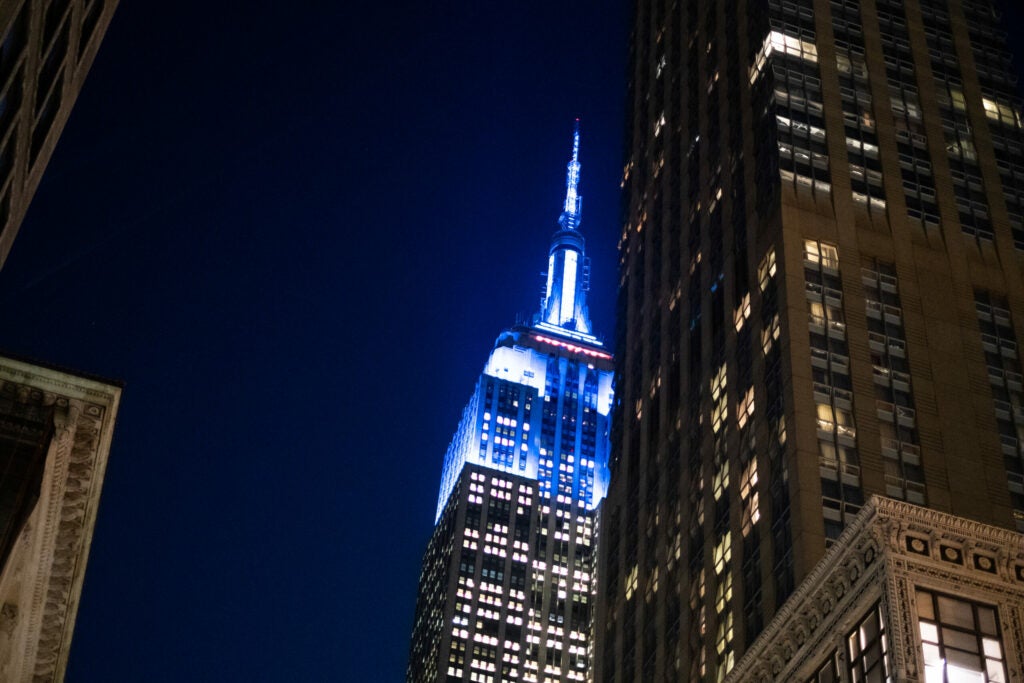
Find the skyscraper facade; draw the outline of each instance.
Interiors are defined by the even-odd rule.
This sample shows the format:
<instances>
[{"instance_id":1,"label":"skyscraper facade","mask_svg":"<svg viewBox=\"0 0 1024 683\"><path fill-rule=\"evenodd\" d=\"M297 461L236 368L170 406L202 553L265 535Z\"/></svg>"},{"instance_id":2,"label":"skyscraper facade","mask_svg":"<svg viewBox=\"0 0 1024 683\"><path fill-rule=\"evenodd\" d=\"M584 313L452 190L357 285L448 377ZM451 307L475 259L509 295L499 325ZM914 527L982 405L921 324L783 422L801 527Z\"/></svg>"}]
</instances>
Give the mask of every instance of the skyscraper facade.
<instances>
[{"instance_id":1,"label":"skyscraper facade","mask_svg":"<svg viewBox=\"0 0 1024 683\"><path fill-rule=\"evenodd\" d=\"M117 0L0 0L0 149L0 268L5 261L24 216L102 40L117 4Z\"/></svg>"},{"instance_id":2,"label":"skyscraper facade","mask_svg":"<svg viewBox=\"0 0 1024 683\"><path fill-rule=\"evenodd\" d=\"M1013 680L1010 654L1024 648L1011 626L1022 611L1016 585L1024 517L1024 404L1018 343L1024 339L1024 123L1002 28L989 0L639 0L635 5L630 81L631 122L624 176L627 206L621 242L617 396L609 493L602 519L597 669L599 681L724 680L747 650L770 656L758 634L780 637L798 614L785 604L807 577L828 583L831 575L815 568L828 549L834 562L863 536L840 538L866 505L868 521L857 521L857 534L872 534L899 510L916 531L903 537L916 565L892 548L885 561L919 568L900 579L909 590L877 594L877 619L859 602L833 626L851 644L835 670L810 659L775 680L877 680L954 669L953 645L928 639L958 613L986 619L950 628L980 647L999 633L989 673L969 680ZM991 540L982 548L954 530L958 518ZM1005 587L971 572L998 564ZM872 546L853 575L861 577L882 548ZM900 595L908 596L909 617L892 619ZM983 656L960 671L986 671ZM882 651L898 636L906 651ZM885 628L897 622L911 630L898 634Z\"/></svg>"},{"instance_id":3,"label":"skyscraper facade","mask_svg":"<svg viewBox=\"0 0 1024 683\"><path fill-rule=\"evenodd\" d=\"M590 272L579 227L581 213L578 121L568 168L566 200L549 250L547 278L540 311L529 325L519 325L500 334L468 402L444 459L434 530L424 557L407 676L408 683L528 681L549 683L586 680L593 655L591 633L594 592L595 516L608 484L609 417L612 401L612 358L593 331L586 304Z\"/></svg>"}]
</instances>

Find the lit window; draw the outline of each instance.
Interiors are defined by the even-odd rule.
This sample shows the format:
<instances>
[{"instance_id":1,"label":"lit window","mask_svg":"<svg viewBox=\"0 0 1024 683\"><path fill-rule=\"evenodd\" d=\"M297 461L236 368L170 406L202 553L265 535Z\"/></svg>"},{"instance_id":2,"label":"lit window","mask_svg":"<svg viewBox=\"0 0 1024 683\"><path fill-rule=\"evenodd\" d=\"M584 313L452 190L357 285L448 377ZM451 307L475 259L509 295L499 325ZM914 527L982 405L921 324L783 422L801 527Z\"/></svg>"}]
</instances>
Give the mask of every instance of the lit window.
<instances>
[{"instance_id":1,"label":"lit window","mask_svg":"<svg viewBox=\"0 0 1024 683\"><path fill-rule=\"evenodd\" d=\"M880 605L876 605L866 616L859 625L847 638L849 661L849 671L854 682L890 680L889 647L889 638Z\"/></svg>"},{"instance_id":2,"label":"lit window","mask_svg":"<svg viewBox=\"0 0 1024 683\"><path fill-rule=\"evenodd\" d=\"M770 249L761 262L758 268L759 284L762 292L766 289L769 279L775 276L777 269L775 249Z\"/></svg>"},{"instance_id":3,"label":"lit window","mask_svg":"<svg viewBox=\"0 0 1024 683\"><path fill-rule=\"evenodd\" d=\"M805 240L805 263L814 264L819 265L826 268L837 269L839 265L837 248L833 245L813 240Z\"/></svg>"},{"instance_id":4,"label":"lit window","mask_svg":"<svg viewBox=\"0 0 1024 683\"><path fill-rule=\"evenodd\" d=\"M625 594L626 600L630 600L637 588L638 582L638 565L634 565L630 571L626 583L626 587Z\"/></svg>"},{"instance_id":5,"label":"lit window","mask_svg":"<svg viewBox=\"0 0 1024 683\"><path fill-rule=\"evenodd\" d=\"M995 607L917 589L917 610L923 651L926 683L979 683L994 682L1003 683L1007 681L1002 644Z\"/></svg>"}]
</instances>

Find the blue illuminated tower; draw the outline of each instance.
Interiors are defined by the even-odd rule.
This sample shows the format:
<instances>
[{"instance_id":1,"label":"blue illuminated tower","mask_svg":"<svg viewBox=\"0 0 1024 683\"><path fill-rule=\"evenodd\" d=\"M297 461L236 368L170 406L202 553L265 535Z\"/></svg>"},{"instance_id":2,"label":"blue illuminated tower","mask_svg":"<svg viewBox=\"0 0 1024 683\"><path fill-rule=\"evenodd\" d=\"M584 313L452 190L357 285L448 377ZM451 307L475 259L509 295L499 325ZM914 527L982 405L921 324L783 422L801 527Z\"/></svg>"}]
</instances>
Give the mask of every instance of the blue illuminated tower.
<instances>
[{"instance_id":1,"label":"blue illuminated tower","mask_svg":"<svg viewBox=\"0 0 1024 683\"><path fill-rule=\"evenodd\" d=\"M560 228L553 237L549 257L546 289L541 311L536 320L538 326L563 334L568 330L588 335L591 329L585 298L589 283L589 267L584 255L584 240L577 228L581 219L581 198L578 192L580 165L578 160L579 144L579 122L577 118L574 134L573 154L567 168L567 190L563 211L559 219ZM596 339L588 337L589 343L596 343Z\"/></svg>"},{"instance_id":2,"label":"blue illuminated tower","mask_svg":"<svg viewBox=\"0 0 1024 683\"><path fill-rule=\"evenodd\" d=\"M609 417L612 401L613 360L593 332L585 301L590 279L584 240L578 229L581 213L578 119L567 174L566 198L549 251L547 281L541 309L529 325L516 326L499 334L445 455L434 532L424 557L407 677L409 683L518 680L537 683L586 680L592 657L591 621L592 617L595 513L608 485Z\"/></svg>"}]
</instances>

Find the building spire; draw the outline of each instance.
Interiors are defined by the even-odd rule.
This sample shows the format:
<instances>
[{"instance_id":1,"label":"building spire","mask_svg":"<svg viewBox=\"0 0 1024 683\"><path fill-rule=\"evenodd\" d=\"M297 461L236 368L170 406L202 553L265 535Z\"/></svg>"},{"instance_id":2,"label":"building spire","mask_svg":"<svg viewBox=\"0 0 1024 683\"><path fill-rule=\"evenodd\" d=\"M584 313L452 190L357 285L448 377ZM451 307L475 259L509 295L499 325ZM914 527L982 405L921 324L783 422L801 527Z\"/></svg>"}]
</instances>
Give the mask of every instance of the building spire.
<instances>
[{"instance_id":1,"label":"building spire","mask_svg":"<svg viewBox=\"0 0 1024 683\"><path fill-rule=\"evenodd\" d=\"M566 196L562 212L558 221L560 229L553 235L550 247L546 289L540 312L535 325L549 331L593 344L601 345L599 341L593 336L586 303L586 292L589 288L589 262L585 257L583 236L578 232L581 214L581 198L578 191L580 176L579 149L579 120L577 117L574 128L572 157L567 165Z\"/></svg>"},{"instance_id":2,"label":"building spire","mask_svg":"<svg viewBox=\"0 0 1024 683\"><path fill-rule=\"evenodd\" d=\"M580 133L579 135L579 118L576 118L574 130L572 158L567 166L567 185L565 202L559 222L563 229L574 230L578 228L581 216L581 198L578 193L578 187L580 175L580 164L578 160Z\"/></svg>"}]
</instances>

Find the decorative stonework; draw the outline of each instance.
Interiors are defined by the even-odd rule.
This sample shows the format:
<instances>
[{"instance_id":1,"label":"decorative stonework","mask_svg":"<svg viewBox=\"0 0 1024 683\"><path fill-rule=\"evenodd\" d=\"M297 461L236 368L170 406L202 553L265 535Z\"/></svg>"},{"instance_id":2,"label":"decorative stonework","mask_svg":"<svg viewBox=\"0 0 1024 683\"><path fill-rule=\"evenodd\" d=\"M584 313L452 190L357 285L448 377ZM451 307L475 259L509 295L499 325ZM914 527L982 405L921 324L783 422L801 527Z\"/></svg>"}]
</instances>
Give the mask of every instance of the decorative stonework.
<instances>
[{"instance_id":1,"label":"decorative stonework","mask_svg":"<svg viewBox=\"0 0 1024 683\"><path fill-rule=\"evenodd\" d=\"M120 387L0 357L0 389L9 397L13 392L19 402L53 407L54 434L47 453L40 496L19 537L7 565L0 572L0 678L5 681L59 681L63 679L109 449L120 396Z\"/></svg>"},{"instance_id":2,"label":"decorative stonework","mask_svg":"<svg viewBox=\"0 0 1024 683\"><path fill-rule=\"evenodd\" d=\"M931 548L927 540L915 536L907 535L906 538L906 549L911 553L928 556Z\"/></svg>"},{"instance_id":3,"label":"decorative stonework","mask_svg":"<svg viewBox=\"0 0 1024 683\"><path fill-rule=\"evenodd\" d=\"M996 559L987 555L977 554L973 558L973 562L974 568L990 573L996 573Z\"/></svg>"},{"instance_id":4,"label":"decorative stonework","mask_svg":"<svg viewBox=\"0 0 1024 683\"><path fill-rule=\"evenodd\" d=\"M727 683L807 680L828 655L838 647L843 657L842 639L877 601L881 606L889 633L891 673L894 681L916 681L922 671L916 616L916 586L971 598L997 606L1001 622L1009 680L1024 680L1021 656L1024 643L1024 535L928 509L877 496L872 498L816 567L783 606L726 679Z\"/></svg>"},{"instance_id":5,"label":"decorative stonework","mask_svg":"<svg viewBox=\"0 0 1024 683\"><path fill-rule=\"evenodd\" d=\"M940 556L943 561L955 564L962 565L963 563L963 557L962 553L959 549L949 545L940 545Z\"/></svg>"}]
</instances>

